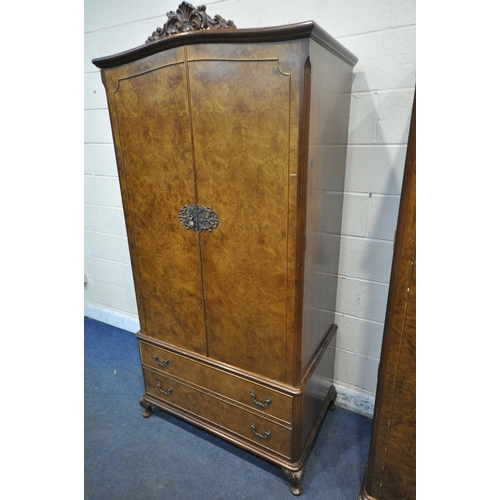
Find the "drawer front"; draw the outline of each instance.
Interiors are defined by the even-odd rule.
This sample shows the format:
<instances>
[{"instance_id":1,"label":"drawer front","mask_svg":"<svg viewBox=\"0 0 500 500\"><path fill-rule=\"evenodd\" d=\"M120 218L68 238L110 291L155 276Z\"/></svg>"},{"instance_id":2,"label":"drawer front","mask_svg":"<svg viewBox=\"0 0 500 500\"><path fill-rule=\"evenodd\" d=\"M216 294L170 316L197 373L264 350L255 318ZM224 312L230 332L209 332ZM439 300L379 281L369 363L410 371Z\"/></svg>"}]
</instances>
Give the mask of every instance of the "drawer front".
<instances>
[{"instance_id":1,"label":"drawer front","mask_svg":"<svg viewBox=\"0 0 500 500\"><path fill-rule=\"evenodd\" d=\"M248 381L240 377L228 373L223 370L203 364L172 352L140 341L141 360L143 364L165 373L182 379L234 400L253 409L280 419L291 424L292 408L292 397L262 385Z\"/></svg>"},{"instance_id":2,"label":"drawer front","mask_svg":"<svg viewBox=\"0 0 500 500\"><path fill-rule=\"evenodd\" d=\"M290 459L291 453L291 430L276 423L269 421L262 417L196 389L189 387L182 383L144 368L144 379L147 393L172 405L202 418L270 450Z\"/></svg>"}]
</instances>

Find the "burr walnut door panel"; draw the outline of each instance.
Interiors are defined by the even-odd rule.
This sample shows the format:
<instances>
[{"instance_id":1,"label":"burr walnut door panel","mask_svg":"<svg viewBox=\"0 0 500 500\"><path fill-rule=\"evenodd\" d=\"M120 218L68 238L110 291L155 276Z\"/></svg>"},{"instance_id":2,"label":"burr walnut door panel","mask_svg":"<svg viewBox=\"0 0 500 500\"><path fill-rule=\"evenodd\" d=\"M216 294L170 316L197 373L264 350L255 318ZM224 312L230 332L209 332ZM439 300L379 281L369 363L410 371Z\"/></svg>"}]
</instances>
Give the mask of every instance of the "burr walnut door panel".
<instances>
[{"instance_id":1,"label":"burr walnut door panel","mask_svg":"<svg viewBox=\"0 0 500 500\"><path fill-rule=\"evenodd\" d=\"M199 234L193 231L186 231L179 222L178 213L182 206L196 203L196 194L185 67L184 63L177 63L120 80L114 99L122 161L122 187L137 297L143 334L206 355L206 342L200 259Z\"/></svg>"},{"instance_id":2,"label":"burr walnut door panel","mask_svg":"<svg viewBox=\"0 0 500 500\"><path fill-rule=\"evenodd\" d=\"M286 326L286 298L289 158L290 75L280 71L278 60L193 60L188 63L197 185L199 204L209 207L217 213L220 222L214 232L203 232L201 236L208 347L208 354L212 358L276 380L283 380L285 376Z\"/></svg>"}]
</instances>

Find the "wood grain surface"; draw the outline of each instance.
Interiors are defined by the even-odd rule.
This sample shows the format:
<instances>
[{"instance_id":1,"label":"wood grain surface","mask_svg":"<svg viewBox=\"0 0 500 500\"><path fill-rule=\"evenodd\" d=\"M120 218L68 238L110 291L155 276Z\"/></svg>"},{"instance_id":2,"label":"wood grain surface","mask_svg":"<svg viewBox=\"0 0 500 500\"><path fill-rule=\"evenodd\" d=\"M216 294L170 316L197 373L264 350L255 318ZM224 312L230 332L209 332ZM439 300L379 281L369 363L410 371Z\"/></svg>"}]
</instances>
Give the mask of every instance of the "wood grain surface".
<instances>
[{"instance_id":1,"label":"wood grain surface","mask_svg":"<svg viewBox=\"0 0 500 500\"><path fill-rule=\"evenodd\" d=\"M280 425L254 413L248 411L224 399L216 397L163 375L144 369L145 384L147 393L183 410L192 413L244 438L285 457L290 458L291 454L291 432L290 428ZM252 431L251 424L255 424L255 429L258 434L265 436L266 431L270 431L269 437L259 437ZM160 383L162 392L159 390L158 383Z\"/></svg>"},{"instance_id":2,"label":"wood grain surface","mask_svg":"<svg viewBox=\"0 0 500 500\"><path fill-rule=\"evenodd\" d=\"M378 500L390 500L397 499L414 500L416 496L416 99L412 115L403 182L394 254L379 372L371 443L367 468L360 498L368 496Z\"/></svg>"},{"instance_id":3,"label":"wood grain surface","mask_svg":"<svg viewBox=\"0 0 500 500\"><path fill-rule=\"evenodd\" d=\"M198 60L189 62L190 91L194 133L195 159L199 203L215 210L219 217L219 227L211 233L202 233L203 272L205 287L207 331L210 357L277 380L283 380L285 373L287 238L290 77L279 70L277 61Z\"/></svg>"},{"instance_id":4,"label":"wood grain surface","mask_svg":"<svg viewBox=\"0 0 500 500\"><path fill-rule=\"evenodd\" d=\"M285 423L291 424L292 412L292 396L281 393L267 386L255 383L229 373L224 370L201 363L175 353L141 341L139 342L142 362L149 367L214 392L236 401L254 411L266 415L280 419ZM266 406L258 406L250 394L254 393L256 402L263 404L268 397L271 402ZM166 359L170 361L161 366L155 361L154 354L161 363Z\"/></svg>"},{"instance_id":5,"label":"wood grain surface","mask_svg":"<svg viewBox=\"0 0 500 500\"><path fill-rule=\"evenodd\" d=\"M202 292L201 268L199 262L199 234L183 229L178 219L178 211L183 205L196 203L194 174L184 64L173 64L154 71L123 79L114 95L126 190L127 203L126 217L130 226L137 280L140 284L138 300L143 303L144 313L142 328L152 337L201 353L206 353L206 344Z\"/></svg>"}]
</instances>

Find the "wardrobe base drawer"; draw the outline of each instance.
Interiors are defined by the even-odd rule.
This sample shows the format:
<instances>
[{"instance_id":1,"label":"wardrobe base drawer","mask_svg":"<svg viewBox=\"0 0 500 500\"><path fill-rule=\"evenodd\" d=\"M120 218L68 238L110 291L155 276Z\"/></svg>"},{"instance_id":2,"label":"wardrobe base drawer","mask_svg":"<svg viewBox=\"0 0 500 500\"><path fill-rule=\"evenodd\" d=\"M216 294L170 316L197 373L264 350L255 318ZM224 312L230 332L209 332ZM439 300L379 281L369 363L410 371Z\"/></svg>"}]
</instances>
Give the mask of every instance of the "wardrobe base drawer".
<instances>
[{"instance_id":1,"label":"wardrobe base drawer","mask_svg":"<svg viewBox=\"0 0 500 500\"><path fill-rule=\"evenodd\" d=\"M168 404L206 420L218 426L224 431L228 431L282 456L291 459L291 445L292 433L290 428L271 421L253 412L248 411L234 404L230 401L222 399L185 384L179 381L160 374L143 367L146 393Z\"/></svg>"},{"instance_id":2,"label":"wardrobe base drawer","mask_svg":"<svg viewBox=\"0 0 500 500\"><path fill-rule=\"evenodd\" d=\"M174 376L193 384L222 395L248 407L252 410L255 410L279 419L286 423L291 424L293 397L260 384L242 378L215 367L191 359L163 348L139 340L142 363L169 376Z\"/></svg>"}]
</instances>

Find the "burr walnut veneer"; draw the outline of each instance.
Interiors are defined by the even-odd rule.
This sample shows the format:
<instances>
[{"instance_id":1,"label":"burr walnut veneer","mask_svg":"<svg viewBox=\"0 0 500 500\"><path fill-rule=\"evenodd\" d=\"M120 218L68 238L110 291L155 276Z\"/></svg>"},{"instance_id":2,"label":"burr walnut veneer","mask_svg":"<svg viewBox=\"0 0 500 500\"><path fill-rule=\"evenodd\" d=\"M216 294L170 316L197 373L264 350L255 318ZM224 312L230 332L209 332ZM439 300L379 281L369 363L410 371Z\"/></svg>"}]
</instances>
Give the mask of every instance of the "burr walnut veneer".
<instances>
[{"instance_id":1,"label":"burr walnut veneer","mask_svg":"<svg viewBox=\"0 0 500 500\"><path fill-rule=\"evenodd\" d=\"M305 460L336 393L333 384L334 341L337 328L331 311L335 305L340 230L352 69L357 59L313 22L265 29L236 29L233 24L183 2L163 29L158 29L142 47L92 61L100 68L108 100L141 328L138 334L145 383L144 416L149 416L154 406L195 424L282 467L292 484L292 493L300 495Z\"/></svg>"},{"instance_id":2,"label":"burr walnut veneer","mask_svg":"<svg viewBox=\"0 0 500 500\"><path fill-rule=\"evenodd\" d=\"M383 339L369 455L365 475L358 500L416 500L416 494L416 95L415 93L410 125L398 220Z\"/></svg>"}]
</instances>

